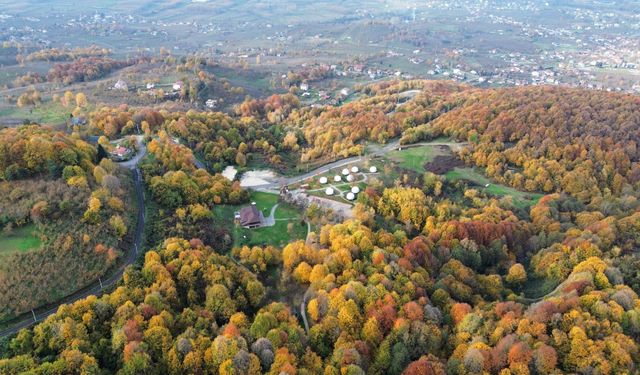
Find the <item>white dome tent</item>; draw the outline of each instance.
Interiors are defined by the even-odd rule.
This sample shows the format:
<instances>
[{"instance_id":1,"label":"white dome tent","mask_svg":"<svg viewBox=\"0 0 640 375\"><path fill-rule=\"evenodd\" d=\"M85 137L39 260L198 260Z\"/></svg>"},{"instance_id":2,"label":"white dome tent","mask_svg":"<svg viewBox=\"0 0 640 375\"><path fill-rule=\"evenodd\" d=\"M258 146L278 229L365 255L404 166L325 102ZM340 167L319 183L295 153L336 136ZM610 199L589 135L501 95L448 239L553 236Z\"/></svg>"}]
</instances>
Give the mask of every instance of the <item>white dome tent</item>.
<instances>
[{"instance_id":1,"label":"white dome tent","mask_svg":"<svg viewBox=\"0 0 640 375\"><path fill-rule=\"evenodd\" d=\"M354 194L351 192L350 192L346 194L346 199L351 201L355 199L355 194Z\"/></svg>"},{"instance_id":2,"label":"white dome tent","mask_svg":"<svg viewBox=\"0 0 640 375\"><path fill-rule=\"evenodd\" d=\"M341 182L342 180L341 176L339 175L335 175L334 178L334 182Z\"/></svg>"},{"instance_id":3,"label":"white dome tent","mask_svg":"<svg viewBox=\"0 0 640 375\"><path fill-rule=\"evenodd\" d=\"M334 189L330 187L329 187L325 190L325 194L329 196L333 195L334 193Z\"/></svg>"},{"instance_id":4,"label":"white dome tent","mask_svg":"<svg viewBox=\"0 0 640 375\"><path fill-rule=\"evenodd\" d=\"M377 168L376 166L372 166L369 168L369 172L372 173L377 173Z\"/></svg>"},{"instance_id":5,"label":"white dome tent","mask_svg":"<svg viewBox=\"0 0 640 375\"><path fill-rule=\"evenodd\" d=\"M357 166L353 166L351 169L352 174L353 173L357 173L359 172L359 168Z\"/></svg>"},{"instance_id":6,"label":"white dome tent","mask_svg":"<svg viewBox=\"0 0 640 375\"><path fill-rule=\"evenodd\" d=\"M320 184L327 184L328 182L328 178L326 177L321 177L319 180Z\"/></svg>"},{"instance_id":7,"label":"white dome tent","mask_svg":"<svg viewBox=\"0 0 640 375\"><path fill-rule=\"evenodd\" d=\"M354 186L351 188L351 192L354 194L358 194L360 192L360 188L358 186Z\"/></svg>"},{"instance_id":8,"label":"white dome tent","mask_svg":"<svg viewBox=\"0 0 640 375\"><path fill-rule=\"evenodd\" d=\"M348 182L353 182L355 178L354 177L353 175L349 174L346 179L347 179Z\"/></svg>"},{"instance_id":9,"label":"white dome tent","mask_svg":"<svg viewBox=\"0 0 640 375\"><path fill-rule=\"evenodd\" d=\"M349 169L345 168L342 171L342 175L346 176L349 175L350 171L349 173Z\"/></svg>"}]
</instances>

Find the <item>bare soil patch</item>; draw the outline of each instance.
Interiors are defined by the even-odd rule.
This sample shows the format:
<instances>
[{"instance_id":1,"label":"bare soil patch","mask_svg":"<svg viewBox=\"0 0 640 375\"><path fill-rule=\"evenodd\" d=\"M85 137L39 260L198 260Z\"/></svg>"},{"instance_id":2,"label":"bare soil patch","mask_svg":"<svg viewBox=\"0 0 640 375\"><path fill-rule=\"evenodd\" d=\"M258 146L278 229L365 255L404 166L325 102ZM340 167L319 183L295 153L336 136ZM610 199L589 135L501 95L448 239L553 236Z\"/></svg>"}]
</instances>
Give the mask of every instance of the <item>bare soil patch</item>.
<instances>
[{"instance_id":1,"label":"bare soil patch","mask_svg":"<svg viewBox=\"0 0 640 375\"><path fill-rule=\"evenodd\" d=\"M464 162L456 156L452 155L438 155L434 157L433 161L424 165L425 170L437 174L441 175L446 173L451 170L457 167L464 167Z\"/></svg>"}]
</instances>

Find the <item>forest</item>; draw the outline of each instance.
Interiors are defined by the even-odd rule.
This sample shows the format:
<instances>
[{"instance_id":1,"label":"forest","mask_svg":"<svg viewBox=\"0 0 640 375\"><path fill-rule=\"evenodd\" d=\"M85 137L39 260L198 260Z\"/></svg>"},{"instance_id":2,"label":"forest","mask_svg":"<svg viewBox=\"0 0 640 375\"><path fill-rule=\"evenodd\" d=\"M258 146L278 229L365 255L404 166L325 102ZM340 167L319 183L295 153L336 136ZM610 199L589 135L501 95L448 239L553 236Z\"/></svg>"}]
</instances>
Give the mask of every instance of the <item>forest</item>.
<instances>
[{"instance_id":1,"label":"forest","mask_svg":"<svg viewBox=\"0 0 640 375\"><path fill-rule=\"evenodd\" d=\"M115 138L141 131L149 153L140 163L149 201L154 205L144 259L127 269L120 283L106 295L89 297L62 307L42 322L0 342L0 373L67 374L366 374L631 374L640 371L640 256L640 153L636 144L640 136L640 98L630 95L556 87L479 89L453 83L422 81L389 81L358 88L359 99L338 106L306 107L289 93L261 99L247 98L233 113L178 111L151 108L101 107L89 115L88 133ZM373 176L353 206L353 217L339 223L316 219L329 214L312 205L303 214L317 229L309 235L314 241L294 241L282 247L259 246L230 249L229 233L221 233L216 224L215 205L248 203L249 192L218 174L227 164L243 168L258 160L276 168L365 154L367 147L396 141L403 145L444 138L463 144L454 156L464 165L477 168L494 182L541 195L531 206L517 207L510 197L495 196L464 180L450 180L444 175L400 169L392 182ZM71 237L72 247L94 248L93 232L123 234L103 229L115 214L126 220L114 199L126 200L125 181L108 161L95 162L94 149L78 139L35 126L2 130L0 141L1 204L14 207L0 220L54 224L62 209L76 212L89 240ZM52 249L63 249L66 239L60 237ZM123 191L110 189L115 178ZM69 188L76 198L65 204ZM40 189L40 184L55 184L55 188ZM113 239L102 247L117 247ZM23 187L32 178L41 182ZM415 97L402 94L417 89Z\"/></svg>"},{"instance_id":2,"label":"forest","mask_svg":"<svg viewBox=\"0 0 640 375\"><path fill-rule=\"evenodd\" d=\"M76 82L87 82L104 76L115 70L132 65L144 59L144 58L129 59L124 61L120 61L105 57L92 57L82 57L70 62L62 63L57 63L51 68L47 74L48 81L69 84Z\"/></svg>"},{"instance_id":3,"label":"forest","mask_svg":"<svg viewBox=\"0 0 640 375\"><path fill-rule=\"evenodd\" d=\"M27 61L63 61L89 57L103 57L112 54L110 50L93 45L88 47L64 48L60 49L56 48L47 48L35 51L30 53L23 58Z\"/></svg>"},{"instance_id":4,"label":"forest","mask_svg":"<svg viewBox=\"0 0 640 375\"><path fill-rule=\"evenodd\" d=\"M248 203L248 192L240 188L239 181L232 182L218 174L212 175L205 170L196 168L193 154L189 148L172 142L164 131L161 131L158 139L151 140L148 145L149 157L144 160L140 167L149 192L159 208L154 219L149 242L153 244L161 244L167 237L197 238L206 245L222 248L228 246L231 240L225 229L215 225L212 209L215 205Z\"/></svg>"},{"instance_id":5,"label":"forest","mask_svg":"<svg viewBox=\"0 0 640 375\"><path fill-rule=\"evenodd\" d=\"M0 318L11 317L57 299L84 286L104 273L119 258L124 243L128 241L127 229L131 224L130 176L106 158L96 164L96 149L83 141L37 125L20 127L0 130L0 226L6 236L18 228L33 225L42 244L41 248L26 252L19 252L2 255L0 265Z\"/></svg>"}]
</instances>

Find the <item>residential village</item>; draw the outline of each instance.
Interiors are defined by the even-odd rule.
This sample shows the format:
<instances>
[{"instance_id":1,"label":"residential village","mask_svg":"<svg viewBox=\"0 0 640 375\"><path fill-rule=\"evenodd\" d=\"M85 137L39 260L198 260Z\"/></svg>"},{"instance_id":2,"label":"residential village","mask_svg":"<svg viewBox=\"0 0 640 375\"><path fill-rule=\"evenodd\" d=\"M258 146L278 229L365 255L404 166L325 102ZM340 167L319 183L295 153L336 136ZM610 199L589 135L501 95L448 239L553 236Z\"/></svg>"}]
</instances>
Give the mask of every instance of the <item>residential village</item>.
<instances>
[{"instance_id":1,"label":"residential village","mask_svg":"<svg viewBox=\"0 0 640 375\"><path fill-rule=\"evenodd\" d=\"M60 42L51 39L50 31L54 28L62 29L65 35L86 35L105 40L104 46L109 47L108 39L128 37L132 44L119 53L194 53L223 63L241 65L255 69L278 66L281 71L295 71L314 65L327 67L331 77L347 80L350 88L353 80L363 83L391 77L411 78L416 77L448 79L484 87L534 85L564 85L611 91L640 92L639 14L576 7L563 9L551 14L547 3L527 1L518 4L507 2L490 7L485 2L432 0L412 8L392 7L376 12L372 9L354 8L351 19L343 22L367 30L363 36L329 30L319 30L283 17L281 22L258 19L229 23L203 18L159 20L147 15L132 15L99 9L92 13L53 12L45 18L12 13L8 11L0 12L0 29L3 43L27 45L39 48L54 46ZM315 81L300 86L302 98L320 104L340 104L346 94L333 95L325 90L314 91ZM149 96L173 98L181 91L177 83L164 87L144 87L140 90ZM431 29L442 19L448 19L451 29L460 29L465 38L448 40L449 33ZM233 33L250 33L253 30L262 30L251 43L238 43L224 36ZM325 48L336 50L332 59L317 59L312 51ZM117 88L127 90L133 83L125 82ZM203 107L213 109L218 104L208 101ZM361 50L353 52L352 45L363 46ZM511 39L511 44L497 41Z\"/></svg>"}]
</instances>

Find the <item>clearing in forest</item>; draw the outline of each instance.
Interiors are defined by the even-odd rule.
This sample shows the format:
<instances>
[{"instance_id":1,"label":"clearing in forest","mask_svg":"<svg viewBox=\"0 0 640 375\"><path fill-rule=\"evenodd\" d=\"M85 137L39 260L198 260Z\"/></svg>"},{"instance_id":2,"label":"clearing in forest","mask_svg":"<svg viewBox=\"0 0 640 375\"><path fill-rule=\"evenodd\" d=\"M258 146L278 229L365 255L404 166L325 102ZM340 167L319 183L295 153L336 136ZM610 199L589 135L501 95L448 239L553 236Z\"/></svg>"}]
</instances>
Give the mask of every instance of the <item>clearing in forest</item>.
<instances>
[{"instance_id":1,"label":"clearing in forest","mask_svg":"<svg viewBox=\"0 0 640 375\"><path fill-rule=\"evenodd\" d=\"M41 240L37 234L37 230L34 224L30 224L14 229L9 233L0 232L0 256L11 254L17 252L25 252L37 249L39 249L41 245Z\"/></svg>"}]
</instances>

